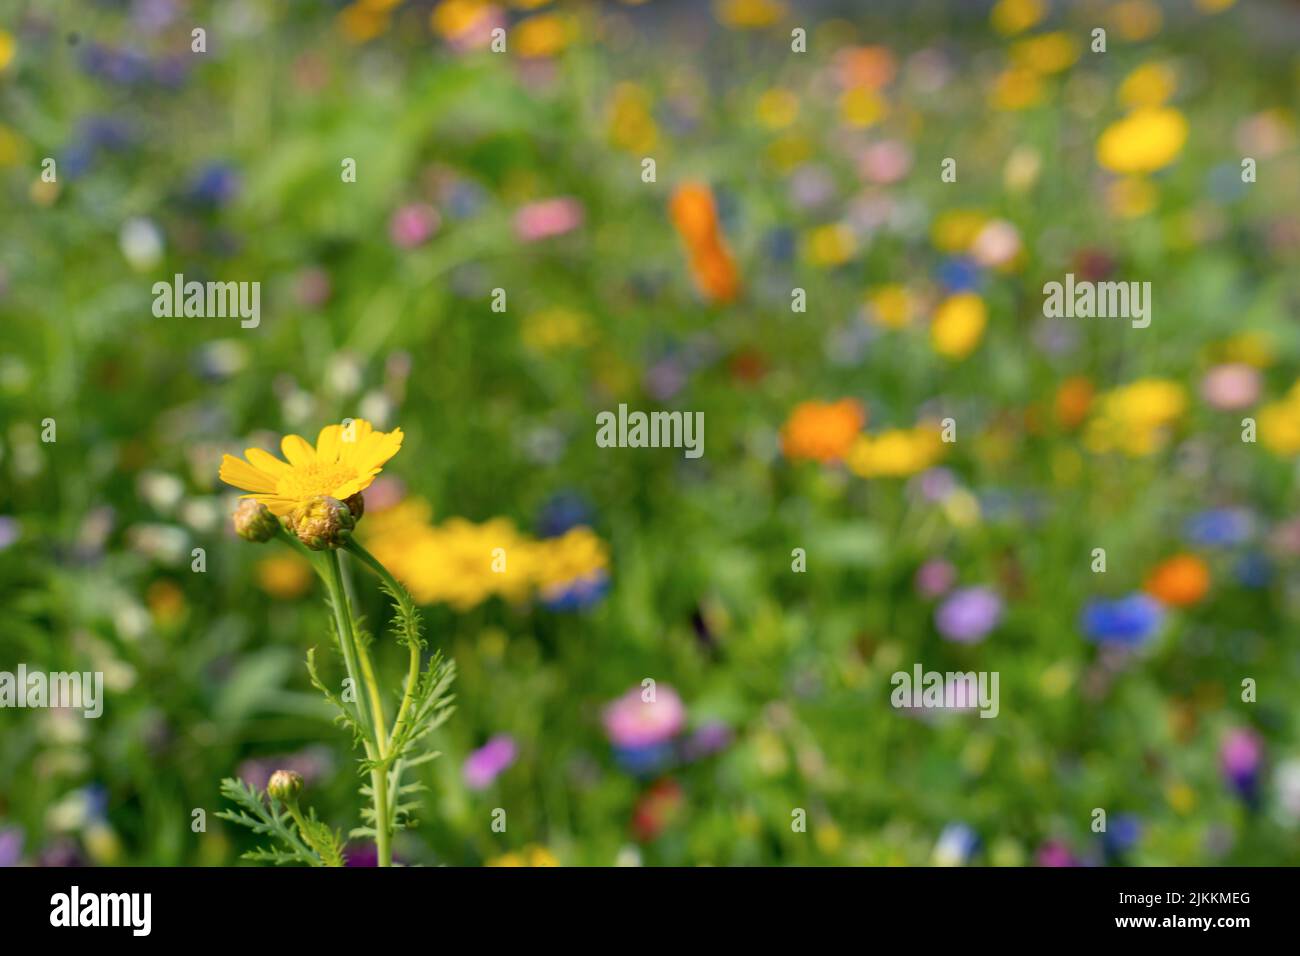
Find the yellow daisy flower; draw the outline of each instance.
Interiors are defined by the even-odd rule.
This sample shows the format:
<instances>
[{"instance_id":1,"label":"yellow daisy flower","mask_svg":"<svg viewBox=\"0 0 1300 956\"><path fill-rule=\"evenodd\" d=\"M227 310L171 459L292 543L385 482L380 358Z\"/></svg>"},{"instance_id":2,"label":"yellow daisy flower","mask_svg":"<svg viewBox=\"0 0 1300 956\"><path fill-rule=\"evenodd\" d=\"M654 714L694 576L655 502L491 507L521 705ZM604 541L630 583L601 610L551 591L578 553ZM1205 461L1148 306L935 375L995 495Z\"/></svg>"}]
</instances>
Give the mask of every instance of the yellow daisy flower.
<instances>
[{"instance_id":1,"label":"yellow daisy flower","mask_svg":"<svg viewBox=\"0 0 1300 956\"><path fill-rule=\"evenodd\" d=\"M287 463L261 449L251 448L244 451L247 461L228 455L223 456L219 474L223 482L253 493L242 497L258 499L277 516L287 516L297 507L321 495L343 500L364 490L400 448L404 437L400 428L387 433L376 431L368 421L357 419L345 425L328 425L320 431L315 448L299 435L287 435L282 439L281 448Z\"/></svg>"}]
</instances>

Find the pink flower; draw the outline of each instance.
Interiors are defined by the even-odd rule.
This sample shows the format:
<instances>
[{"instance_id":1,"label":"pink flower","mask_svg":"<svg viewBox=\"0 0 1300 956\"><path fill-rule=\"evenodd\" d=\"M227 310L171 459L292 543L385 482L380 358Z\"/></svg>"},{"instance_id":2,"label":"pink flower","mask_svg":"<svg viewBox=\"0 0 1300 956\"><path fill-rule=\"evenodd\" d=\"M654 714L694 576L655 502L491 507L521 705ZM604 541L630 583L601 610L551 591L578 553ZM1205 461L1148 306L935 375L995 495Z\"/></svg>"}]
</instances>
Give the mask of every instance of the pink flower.
<instances>
[{"instance_id":1,"label":"pink flower","mask_svg":"<svg viewBox=\"0 0 1300 956\"><path fill-rule=\"evenodd\" d=\"M393 215L389 224L389 235L394 244L405 249L413 248L424 243L436 232L440 225L440 216L434 208L426 204L409 204L398 209Z\"/></svg>"},{"instance_id":2,"label":"pink flower","mask_svg":"<svg viewBox=\"0 0 1300 956\"><path fill-rule=\"evenodd\" d=\"M1201 394L1210 405L1221 410L1235 410L1250 406L1258 400L1261 389L1261 379L1258 370L1251 366L1238 363L1217 365L1208 371L1201 383Z\"/></svg>"},{"instance_id":3,"label":"pink flower","mask_svg":"<svg viewBox=\"0 0 1300 956\"><path fill-rule=\"evenodd\" d=\"M912 153L905 144L896 140L885 140L871 145L864 150L859 161L860 174L873 183L882 184L894 183L907 175L912 165Z\"/></svg>"},{"instance_id":4,"label":"pink flower","mask_svg":"<svg viewBox=\"0 0 1300 956\"><path fill-rule=\"evenodd\" d=\"M678 694L669 686L661 685L654 690L653 700L647 701L642 696L648 692L637 686L606 706L603 712L603 722L608 737L616 747L632 749L648 747L667 741L679 733L685 722L685 709Z\"/></svg>"},{"instance_id":5,"label":"pink flower","mask_svg":"<svg viewBox=\"0 0 1300 956\"><path fill-rule=\"evenodd\" d=\"M530 242L561 235L579 227L584 222L584 209L578 200L565 196L529 203L517 211L514 221L515 234L521 241Z\"/></svg>"},{"instance_id":6,"label":"pink flower","mask_svg":"<svg viewBox=\"0 0 1300 956\"><path fill-rule=\"evenodd\" d=\"M932 599L947 593L956 581L956 572L951 563L941 558L927 560L916 572L914 583L917 592L923 597Z\"/></svg>"},{"instance_id":7,"label":"pink flower","mask_svg":"<svg viewBox=\"0 0 1300 956\"><path fill-rule=\"evenodd\" d=\"M500 734L492 737L481 747L470 754L463 765L463 775L468 787L474 790L482 790L489 786L500 774L515 762L519 749L512 737L506 734Z\"/></svg>"}]
</instances>

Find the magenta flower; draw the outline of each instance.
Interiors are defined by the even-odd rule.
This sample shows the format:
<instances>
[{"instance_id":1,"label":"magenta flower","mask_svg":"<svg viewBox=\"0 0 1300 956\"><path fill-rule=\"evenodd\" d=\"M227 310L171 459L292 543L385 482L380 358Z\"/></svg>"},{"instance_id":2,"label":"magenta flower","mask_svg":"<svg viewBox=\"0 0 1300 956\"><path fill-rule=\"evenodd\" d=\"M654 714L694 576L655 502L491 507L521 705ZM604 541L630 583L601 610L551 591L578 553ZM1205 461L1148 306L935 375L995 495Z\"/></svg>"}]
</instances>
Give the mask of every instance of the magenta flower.
<instances>
[{"instance_id":1,"label":"magenta flower","mask_svg":"<svg viewBox=\"0 0 1300 956\"><path fill-rule=\"evenodd\" d=\"M644 689L635 687L605 707L603 713L603 723L608 737L616 747L632 749L648 747L668 741L679 733L685 722L685 709L678 694L669 686L662 685L655 689L653 701L643 700Z\"/></svg>"},{"instance_id":2,"label":"magenta flower","mask_svg":"<svg viewBox=\"0 0 1300 956\"><path fill-rule=\"evenodd\" d=\"M953 592L936 611L935 618L936 627L945 638L962 643L976 643L982 641L999 622L1002 615L1002 602L996 593L986 587L971 587Z\"/></svg>"},{"instance_id":3,"label":"magenta flower","mask_svg":"<svg viewBox=\"0 0 1300 956\"><path fill-rule=\"evenodd\" d=\"M473 790L481 790L491 785L499 775L511 766L517 758L518 748L513 738L505 734L500 734L492 737L481 747L471 753L464 762L462 770L466 785Z\"/></svg>"},{"instance_id":4,"label":"magenta flower","mask_svg":"<svg viewBox=\"0 0 1300 956\"><path fill-rule=\"evenodd\" d=\"M1036 856L1037 865L1044 867L1071 867L1078 866L1079 862L1064 843L1054 840L1049 840L1041 845L1037 851Z\"/></svg>"},{"instance_id":5,"label":"magenta flower","mask_svg":"<svg viewBox=\"0 0 1300 956\"><path fill-rule=\"evenodd\" d=\"M527 204L518 210L514 219L514 226L517 237L522 241L530 242L561 235L579 227L584 221L583 205L578 200L568 197L558 197Z\"/></svg>"}]
</instances>

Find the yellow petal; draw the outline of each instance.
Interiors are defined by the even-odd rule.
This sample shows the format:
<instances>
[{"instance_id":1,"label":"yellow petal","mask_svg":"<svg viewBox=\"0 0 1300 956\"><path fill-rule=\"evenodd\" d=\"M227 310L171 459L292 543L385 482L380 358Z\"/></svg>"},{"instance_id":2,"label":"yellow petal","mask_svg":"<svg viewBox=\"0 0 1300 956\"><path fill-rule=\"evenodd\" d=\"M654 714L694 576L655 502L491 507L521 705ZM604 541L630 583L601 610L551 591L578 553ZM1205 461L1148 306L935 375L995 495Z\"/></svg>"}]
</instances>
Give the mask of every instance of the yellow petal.
<instances>
[{"instance_id":1,"label":"yellow petal","mask_svg":"<svg viewBox=\"0 0 1300 956\"><path fill-rule=\"evenodd\" d=\"M318 462L328 464L338 461L340 450L340 438L342 431L342 427L336 424L323 427L318 436L316 446L316 454Z\"/></svg>"},{"instance_id":2,"label":"yellow petal","mask_svg":"<svg viewBox=\"0 0 1300 956\"><path fill-rule=\"evenodd\" d=\"M250 448L245 451L245 458L256 468L272 476L277 477L291 470L289 465L260 448Z\"/></svg>"},{"instance_id":3,"label":"yellow petal","mask_svg":"<svg viewBox=\"0 0 1300 956\"><path fill-rule=\"evenodd\" d=\"M388 433L373 433L365 449L360 449L353 461L362 473L377 471L399 451L404 437L400 428Z\"/></svg>"},{"instance_id":4,"label":"yellow petal","mask_svg":"<svg viewBox=\"0 0 1300 956\"><path fill-rule=\"evenodd\" d=\"M316 461L316 453L313 447L300 436L296 435L287 435L282 439L281 450L291 465L296 468L309 466Z\"/></svg>"},{"instance_id":5,"label":"yellow petal","mask_svg":"<svg viewBox=\"0 0 1300 956\"><path fill-rule=\"evenodd\" d=\"M276 481L274 477L231 455L224 455L220 467L219 476L221 480L235 487L254 492L274 492L276 488Z\"/></svg>"},{"instance_id":6,"label":"yellow petal","mask_svg":"<svg viewBox=\"0 0 1300 956\"><path fill-rule=\"evenodd\" d=\"M347 463L355 462L358 452L366 443L373 432L373 426L367 420L358 418L353 420L349 425L341 429L338 460Z\"/></svg>"},{"instance_id":7,"label":"yellow petal","mask_svg":"<svg viewBox=\"0 0 1300 956\"><path fill-rule=\"evenodd\" d=\"M254 498L263 504L277 517L282 517L290 515L300 502L296 499L286 498L273 494L257 494L241 496Z\"/></svg>"}]
</instances>

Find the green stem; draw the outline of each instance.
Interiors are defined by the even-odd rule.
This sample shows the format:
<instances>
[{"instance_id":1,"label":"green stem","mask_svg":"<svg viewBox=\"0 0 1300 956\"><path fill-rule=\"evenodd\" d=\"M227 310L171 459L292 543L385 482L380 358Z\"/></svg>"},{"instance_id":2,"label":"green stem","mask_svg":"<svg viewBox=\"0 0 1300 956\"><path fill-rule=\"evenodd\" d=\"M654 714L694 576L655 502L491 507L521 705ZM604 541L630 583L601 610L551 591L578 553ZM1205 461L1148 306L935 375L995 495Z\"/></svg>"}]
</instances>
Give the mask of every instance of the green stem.
<instances>
[{"instance_id":1,"label":"green stem","mask_svg":"<svg viewBox=\"0 0 1300 956\"><path fill-rule=\"evenodd\" d=\"M413 618L415 614L414 606L407 591L378 560L353 538L345 545L350 552L373 570L385 583L401 604L403 613L409 618ZM421 660L419 643L413 640L409 646L408 672L405 684L403 697L388 742L390 747L403 728L419 677Z\"/></svg>"},{"instance_id":2,"label":"green stem","mask_svg":"<svg viewBox=\"0 0 1300 956\"><path fill-rule=\"evenodd\" d=\"M379 866L391 866L391 834L389 826L389 810L387 778L383 763L387 739L382 725L383 713L373 670L366 654L364 674L371 702L375 709L372 721L362 700L357 701L358 710L363 716L363 724L374 738L363 740L368 759L374 767L371 771L371 788ZM357 676L360 670L357 659L366 653L357 640L350 607L343 589L339 558L336 550L327 550L325 554L327 572L326 583L334 610L346 664L354 685L358 687Z\"/></svg>"}]
</instances>

